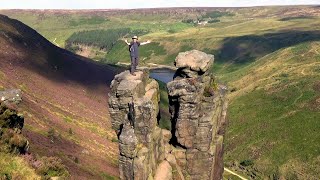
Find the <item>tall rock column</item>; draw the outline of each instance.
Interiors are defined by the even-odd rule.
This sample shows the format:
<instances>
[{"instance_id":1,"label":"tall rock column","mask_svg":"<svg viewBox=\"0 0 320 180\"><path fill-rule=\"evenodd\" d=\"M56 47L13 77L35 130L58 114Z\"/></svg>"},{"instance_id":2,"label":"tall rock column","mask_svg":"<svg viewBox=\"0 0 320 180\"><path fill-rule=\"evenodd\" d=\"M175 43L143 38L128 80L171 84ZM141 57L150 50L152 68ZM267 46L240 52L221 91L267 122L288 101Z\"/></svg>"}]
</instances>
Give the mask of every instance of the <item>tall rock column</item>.
<instances>
[{"instance_id":1,"label":"tall rock column","mask_svg":"<svg viewBox=\"0 0 320 180\"><path fill-rule=\"evenodd\" d=\"M163 147L165 147L160 145L163 144L162 131L157 125L157 120L159 112L159 102L160 98L159 93L159 84L154 80L149 78L149 72L145 69L141 69L136 74L136 76L133 76L127 71L117 74L111 84L111 91L109 94L109 111L112 118L112 123L113 129L117 132L119 140L119 148L120 154L119 159L120 179L127 180L141 180L152 179L155 173L158 163L164 160Z\"/></svg>"},{"instance_id":2,"label":"tall rock column","mask_svg":"<svg viewBox=\"0 0 320 180\"><path fill-rule=\"evenodd\" d=\"M171 143L176 147L172 152L176 159L177 163L182 170L183 175L186 179L217 180L222 179L223 165L223 126L225 122L227 103L225 96L225 92L226 88L216 83L213 75L209 72L214 60L214 56L195 50L180 53L175 60L175 65L178 69L173 80L167 84L169 98L172 127L172 138Z\"/></svg>"}]
</instances>

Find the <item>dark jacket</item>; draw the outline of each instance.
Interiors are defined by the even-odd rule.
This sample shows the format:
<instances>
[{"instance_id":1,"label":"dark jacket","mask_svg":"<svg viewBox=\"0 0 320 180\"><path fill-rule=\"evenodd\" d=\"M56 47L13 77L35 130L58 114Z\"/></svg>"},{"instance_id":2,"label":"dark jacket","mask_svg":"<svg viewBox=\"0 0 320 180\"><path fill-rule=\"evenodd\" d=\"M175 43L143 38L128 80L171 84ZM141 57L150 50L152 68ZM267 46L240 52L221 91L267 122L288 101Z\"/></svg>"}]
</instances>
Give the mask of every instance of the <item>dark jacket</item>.
<instances>
[{"instance_id":1,"label":"dark jacket","mask_svg":"<svg viewBox=\"0 0 320 180\"><path fill-rule=\"evenodd\" d=\"M131 42L129 46L130 56L133 57L138 57L139 55L139 50L140 42Z\"/></svg>"}]
</instances>

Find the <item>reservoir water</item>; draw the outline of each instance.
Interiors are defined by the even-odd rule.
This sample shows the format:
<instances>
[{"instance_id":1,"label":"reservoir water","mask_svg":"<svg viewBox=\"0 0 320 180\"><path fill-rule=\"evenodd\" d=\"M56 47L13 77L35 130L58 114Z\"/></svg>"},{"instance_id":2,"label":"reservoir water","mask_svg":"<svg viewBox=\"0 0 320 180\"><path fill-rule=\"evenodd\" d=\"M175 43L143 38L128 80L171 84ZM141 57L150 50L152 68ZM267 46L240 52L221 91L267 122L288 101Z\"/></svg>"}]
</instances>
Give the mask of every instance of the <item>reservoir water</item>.
<instances>
[{"instance_id":1,"label":"reservoir water","mask_svg":"<svg viewBox=\"0 0 320 180\"><path fill-rule=\"evenodd\" d=\"M150 70L150 76L155 79L162 82L167 83L173 80L173 77L175 73L175 71L171 69L164 68L160 68L158 69L154 69ZM222 94L225 94L228 90L227 85L226 87L225 83L218 82L219 84L219 88Z\"/></svg>"},{"instance_id":2,"label":"reservoir water","mask_svg":"<svg viewBox=\"0 0 320 180\"><path fill-rule=\"evenodd\" d=\"M167 83L173 80L173 78L175 71L170 69L164 68L160 68L162 69L154 69L150 70L150 76L155 79L165 83Z\"/></svg>"}]
</instances>

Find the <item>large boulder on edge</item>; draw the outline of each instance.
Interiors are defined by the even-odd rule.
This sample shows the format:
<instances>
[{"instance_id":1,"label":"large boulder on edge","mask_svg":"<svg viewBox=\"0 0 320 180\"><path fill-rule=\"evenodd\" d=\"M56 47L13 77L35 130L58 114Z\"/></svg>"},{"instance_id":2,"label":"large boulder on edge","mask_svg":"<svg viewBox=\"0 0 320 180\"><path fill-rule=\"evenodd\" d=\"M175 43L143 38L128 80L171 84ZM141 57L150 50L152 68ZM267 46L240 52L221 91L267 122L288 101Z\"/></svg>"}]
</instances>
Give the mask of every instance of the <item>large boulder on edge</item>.
<instances>
[{"instance_id":1,"label":"large boulder on edge","mask_svg":"<svg viewBox=\"0 0 320 180\"><path fill-rule=\"evenodd\" d=\"M208 54L205 53L197 50L190 50L192 51L188 51L180 53L179 53L175 60L175 66L179 69L187 69L192 71L201 72L206 72L212 65L214 61L214 55Z\"/></svg>"}]
</instances>

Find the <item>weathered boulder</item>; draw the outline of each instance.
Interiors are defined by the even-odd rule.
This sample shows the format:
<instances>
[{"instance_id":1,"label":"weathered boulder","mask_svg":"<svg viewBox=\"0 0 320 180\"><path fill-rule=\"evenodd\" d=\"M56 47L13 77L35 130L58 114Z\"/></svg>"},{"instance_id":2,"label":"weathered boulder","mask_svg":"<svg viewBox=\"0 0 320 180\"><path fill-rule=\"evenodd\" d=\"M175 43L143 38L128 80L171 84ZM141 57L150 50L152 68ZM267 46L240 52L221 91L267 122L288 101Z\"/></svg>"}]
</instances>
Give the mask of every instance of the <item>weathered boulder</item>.
<instances>
[{"instance_id":1,"label":"weathered boulder","mask_svg":"<svg viewBox=\"0 0 320 180\"><path fill-rule=\"evenodd\" d=\"M223 134L218 134L223 127L226 111L227 102L225 96L219 85L215 82L215 78L208 72L213 64L213 56L196 50L192 50L184 53L180 53L176 59L175 64L178 69L173 81L167 84L173 133L174 145L179 148L174 149L172 152L184 176L190 179L201 179L205 180L218 179L222 179L223 165L223 161L222 157L223 151Z\"/></svg>"},{"instance_id":2,"label":"weathered boulder","mask_svg":"<svg viewBox=\"0 0 320 180\"><path fill-rule=\"evenodd\" d=\"M177 73L181 75L183 74L187 76L188 77L196 77L199 75L201 75L207 71L212 65L214 60L214 56L197 50L190 50L192 51L183 52L179 53L175 60L175 65L178 69Z\"/></svg>"},{"instance_id":3,"label":"weathered boulder","mask_svg":"<svg viewBox=\"0 0 320 180\"><path fill-rule=\"evenodd\" d=\"M8 89L10 90L0 91L0 101L7 105L8 104L15 104L15 105L19 104L22 100L21 94L21 90L19 89Z\"/></svg>"}]
</instances>

